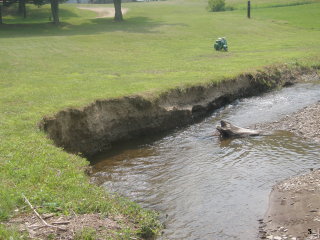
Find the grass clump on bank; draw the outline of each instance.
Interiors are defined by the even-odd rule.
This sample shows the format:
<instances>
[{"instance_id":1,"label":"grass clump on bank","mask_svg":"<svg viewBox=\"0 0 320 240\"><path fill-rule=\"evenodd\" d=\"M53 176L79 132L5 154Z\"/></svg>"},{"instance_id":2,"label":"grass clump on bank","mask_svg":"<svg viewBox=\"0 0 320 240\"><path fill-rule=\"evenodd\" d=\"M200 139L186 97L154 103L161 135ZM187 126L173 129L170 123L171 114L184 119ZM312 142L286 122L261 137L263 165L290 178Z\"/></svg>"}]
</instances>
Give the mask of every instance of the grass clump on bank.
<instances>
[{"instance_id":1,"label":"grass clump on bank","mask_svg":"<svg viewBox=\"0 0 320 240\"><path fill-rule=\"evenodd\" d=\"M109 216L123 215L128 221L122 224L123 230L128 226L134 226L125 231L127 235L142 237L159 229L156 214L142 209L137 205L126 200L107 193L100 188L90 184L84 170L89 162L78 156L69 154L54 146L38 128L37 124L44 115L51 115L66 107L85 105L99 98L108 98L141 93L156 93L180 86L208 83L232 77L246 71L253 71L269 64L298 62L305 65L315 65L319 63L320 43L320 24L317 20L317 14L320 9L320 3L316 2L303 5L272 8L275 3L259 0L250 20L246 19L246 13L239 1L227 3L239 9L231 12L212 13L206 11L207 1L185 0L123 4L130 10L121 24L114 24L111 19L96 19L93 12L78 9L73 5L61 4L61 19L64 23L57 27L48 23L48 6L39 9L29 6L27 21L11 16L4 17L5 25L0 26L0 170L0 221L4 222L17 215L28 210L22 198L22 192L35 205L40 213L49 212L68 215L73 211L79 214L92 212L103 213ZM223 36L227 37L230 49L228 53L215 52L212 46L215 39ZM0 239L15 232L0 224Z\"/></svg>"}]
</instances>

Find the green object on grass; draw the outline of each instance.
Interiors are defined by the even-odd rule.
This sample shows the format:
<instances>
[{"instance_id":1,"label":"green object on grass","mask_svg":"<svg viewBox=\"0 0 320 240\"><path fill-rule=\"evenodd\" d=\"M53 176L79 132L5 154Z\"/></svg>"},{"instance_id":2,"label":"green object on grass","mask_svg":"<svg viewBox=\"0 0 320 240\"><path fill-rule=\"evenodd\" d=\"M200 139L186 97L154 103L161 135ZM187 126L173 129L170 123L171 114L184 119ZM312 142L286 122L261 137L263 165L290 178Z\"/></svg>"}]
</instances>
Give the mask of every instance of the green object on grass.
<instances>
[{"instance_id":1,"label":"green object on grass","mask_svg":"<svg viewBox=\"0 0 320 240\"><path fill-rule=\"evenodd\" d=\"M223 38L218 38L215 42L214 46L215 50L219 51L224 50L224 51L228 51L227 39L226 41L225 37L221 37Z\"/></svg>"}]
</instances>

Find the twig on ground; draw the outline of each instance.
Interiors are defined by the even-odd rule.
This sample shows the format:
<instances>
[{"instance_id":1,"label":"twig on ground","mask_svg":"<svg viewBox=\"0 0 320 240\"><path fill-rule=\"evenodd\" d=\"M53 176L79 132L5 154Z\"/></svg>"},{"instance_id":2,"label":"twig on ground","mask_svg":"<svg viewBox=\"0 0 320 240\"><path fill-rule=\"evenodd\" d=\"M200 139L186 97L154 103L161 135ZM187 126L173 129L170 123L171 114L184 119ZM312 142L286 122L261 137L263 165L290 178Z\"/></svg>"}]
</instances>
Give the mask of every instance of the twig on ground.
<instances>
[{"instance_id":1,"label":"twig on ground","mask_svg":"<svg viewBox=\"0 0 320 240\"><path fill-rule=\"evenodd\" d=\"M52 213L48 213L50 214L42 214L43 219L48 219L56 215Z\"/></svg>"},{"instance_id":2,"label":"twig on ground","mask_svg":"<svg viewBox=\"0 0 320 240\"><path fill-rule=\"evenodd\" d=\"M78 216L72 208L71 210L72 212L75 216L75 217L79 217Z\"/></svg>"},{"instance_id":3,"label":"twig on ground","mask_svg":"<svg viewBox=\"0 0 320 240\"><path fill-rule=\"evenodd\" d=\"M70 223L70 221L63 221L61 222L52 222L52 224L61 225L66 225Z\"/></svg>"},{"instance_id":4,"label":"twig on ground","mask_svg":"<svg viewBox=\"0 0 320 240\"><path fill-rule=\"evenodd\" d=\"M25 201L30 207L36 215L41 221L45 226L50 227L56 228L63 231L66 231L66 229L58 227L59 226L55 226L47 223L35 209L30 202L22 192L22 195Z\"/></svg>"}]
</instances>

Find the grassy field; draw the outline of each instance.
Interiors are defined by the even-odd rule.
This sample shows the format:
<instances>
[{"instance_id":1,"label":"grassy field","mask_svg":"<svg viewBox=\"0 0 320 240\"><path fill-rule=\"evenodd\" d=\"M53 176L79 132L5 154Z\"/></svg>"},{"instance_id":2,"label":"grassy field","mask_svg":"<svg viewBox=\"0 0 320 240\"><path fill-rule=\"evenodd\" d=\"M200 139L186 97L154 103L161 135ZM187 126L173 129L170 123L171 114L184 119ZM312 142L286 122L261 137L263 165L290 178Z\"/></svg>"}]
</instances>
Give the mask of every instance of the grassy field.
<instances>
[{"instance_id":1,"label":"grassy field","mask_svg":"<svg viewBox=\"0 0 320 240\"><path fill-rule=\"evenodd\" d=\"M0 221L5 221L21 211L25 204L22 199L22 192L42 212L56 212L60 214L96 212L101 212L111 216L121 214L138 224L139 228L128 230L125 223L123 228L127 235L133 236L142 232L146 229L157 229L154 213L142 209L133 203L109 194L89 184L88 177L82 172L88 162L79 156L68 154L54 146L38 128L37 124L44 115L51 115L65 107L82 106L98 98L107 98L140 93L149 93L156 94L170 88L213 82L232 77L243 72L253 71L267 65L282 63L310 65L319 65L320 55L320 2L291 0L276 1L256 0L253 4L252 19L247 19L245 8L239 0L227 1L227 5L235 6L235 11L214 13L206 11L207 2L203 0L168 0L170 1L122 4L129 10L123 23L115 23L110 19L96 19L94 12L77 9L75 5L61 4L61 26L55 26L48 23L49 9L47 5L41 8L28 6L28 18L24 20L15 16L7 15L4 19L5 24L0 27ZM222 36L227 37L229 44L229 52L215 52L212 47L214 40ZM0 224L0 239L6 239L12 232Z\"/></svg>"}]
</instances>

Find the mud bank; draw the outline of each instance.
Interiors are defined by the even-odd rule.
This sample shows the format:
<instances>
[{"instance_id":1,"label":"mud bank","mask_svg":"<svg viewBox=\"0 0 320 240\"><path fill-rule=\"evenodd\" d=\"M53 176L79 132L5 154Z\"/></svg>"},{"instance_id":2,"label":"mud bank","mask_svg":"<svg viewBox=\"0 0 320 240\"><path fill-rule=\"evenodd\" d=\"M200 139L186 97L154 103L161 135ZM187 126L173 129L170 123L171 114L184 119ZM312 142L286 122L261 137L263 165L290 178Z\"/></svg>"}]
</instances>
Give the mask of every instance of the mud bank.
<instances>
[{"instance_id":1,"label":"mud bank","mask_svg":"<svg viewBox=\"0 0 320 240\"><path fill-rule=\"evenodd\" d=\"M124 141L136 139L141 137L159 133L190 124L208 115L214 110L239 98L252 96L279 87L293 84L306 78L306 76L315 75L316 71L308 68L300 67L290 68L285 66L268 68L254 73L243 74L233 79L225 80L219 83L205 86L195 86L187 88L170 90L153 98L145 98L142 96L131 96L114 99L98 100L82 108L72 108L63 110L52 116L47 116L43 118L39 125L42 130L46 132L56 145L65 149L66 151L74 153L81 153L86 156L90 156L109 149L115 144Z\"/></svg>"},{"instance_id":2,"label":"mud bank","mask_svg":"<svg viewBox=\"0 0 320 240\"><path fill-rule=\"evenodd\" d=\"M265 233L263 238L281 240L288 239L293 240L320 239L320 169L312 172L311 173L293 177L289 179L285 180L274 186L269 199L269 208L264 220L265 222Z\"/></svg>"},{"instance_id":3,"label":"mud bank","mask_svg":"<svg viewBox=\"0 0 320 240\"><path fill-rule=\"evenodd\" d=\"M270 195L269 202L269 208L264 218L263 229L261 232L263 237L269 239L301 239L320 239L320 170L312 170L310 173L290 178L283 181L274 186ZM307 107L296 113L286 117L277 122L269 124L267 128L286 130L294 133L299 136L304 138L309 141L320 141L320 101L318 103Z\"/></svg>"}]
</instances>

